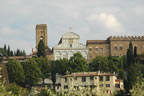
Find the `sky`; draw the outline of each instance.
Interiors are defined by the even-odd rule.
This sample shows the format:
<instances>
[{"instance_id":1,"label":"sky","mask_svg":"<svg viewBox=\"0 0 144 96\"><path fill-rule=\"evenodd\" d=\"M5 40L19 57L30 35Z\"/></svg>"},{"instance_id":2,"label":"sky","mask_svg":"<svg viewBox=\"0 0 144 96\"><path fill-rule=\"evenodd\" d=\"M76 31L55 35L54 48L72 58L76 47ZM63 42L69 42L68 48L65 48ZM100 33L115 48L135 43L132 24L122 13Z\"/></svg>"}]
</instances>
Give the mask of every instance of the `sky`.
<instances>
[{"instance_id":1,"label":"sky","mask_svg":"<svg viewBox=\"0 0 144 96\"><path fill-rule=\"evenodd\" d=\"M10 45L11 49L15 50L19 48L20 49L25 49L26 53L30 54L33 47L34 49L36 45L35 30L36 24L47 24L48 28L48 46L51 48L57 45L62 35L70 31L70 26L72 27L71 31L79 35L80 35L80 42L84 44L86 44L86 40L104 40L108 38L110 36L126 36L130 35L130 36L134 35L139 36L144 35L144 0L0 0L0 47L4 46L5 45L3 44Z\"/></svg>"}]
</instances>

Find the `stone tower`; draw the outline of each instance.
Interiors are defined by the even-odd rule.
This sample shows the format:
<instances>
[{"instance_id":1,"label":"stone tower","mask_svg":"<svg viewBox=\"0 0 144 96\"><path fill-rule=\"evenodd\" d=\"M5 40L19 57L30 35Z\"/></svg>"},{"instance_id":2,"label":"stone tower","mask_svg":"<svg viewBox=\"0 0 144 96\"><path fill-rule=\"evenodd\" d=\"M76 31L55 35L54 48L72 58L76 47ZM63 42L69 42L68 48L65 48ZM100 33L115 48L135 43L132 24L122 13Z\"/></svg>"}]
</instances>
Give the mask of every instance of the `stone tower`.
<instances>
[{"instance_id":1,"label":"stone tower","mask_svg":"<svg viewBox=\"0 0 144 96\"><path fill-rule=\"evenodd\" d=\"M47 25L45 24L37 24L36 27L36 48L38 48L39 41L40 41L42 37L44 42L45 48L49 47L48 46L48 45L47 41L48 43L47 38Z\"/></svg>"}]
</instances>

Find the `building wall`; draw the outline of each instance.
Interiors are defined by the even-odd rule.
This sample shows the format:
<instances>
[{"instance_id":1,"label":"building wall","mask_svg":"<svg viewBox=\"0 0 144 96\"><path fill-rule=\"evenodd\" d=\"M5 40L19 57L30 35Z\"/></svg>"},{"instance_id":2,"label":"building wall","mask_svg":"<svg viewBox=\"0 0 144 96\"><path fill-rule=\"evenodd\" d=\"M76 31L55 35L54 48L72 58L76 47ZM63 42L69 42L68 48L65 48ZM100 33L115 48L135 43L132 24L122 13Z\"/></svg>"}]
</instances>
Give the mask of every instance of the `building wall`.
<instances>
[{"instance_id":1,"label":"building wall","mask_svg":"<svg viewBox=\"0 0 144 96\"><path fill-rule=\"evenodd\" d=\"M130 41L131 41L133 45L133 50L136 45L137 49L137 53L140 54L144 53L144 36L137 36L139 37L135 36L121 37L118 36L118 37L113 36L115 37L109 37L107 40L107 42L110 42L108 43L103 44L99 43L87 43L88 49L88 60L90 61L96 57L97 56L122 56L126 55L127 51L127 50L129 46ZM96 48L99 48L99 50L100 51L96 51ZM103 51L101 51L100 52L101 48L103 48ZM96 41L98 40L94 40L92 41Z\"/></svg>"},{"instance_id":2,"label":"building wall","mask_svg":"<svg viewBox=\"0 0 144 96\"><path fill-rule=\"evenodd\" d=\"M88 60L92 60L93 59L97 56L109 56L110 55L110 51L109 44L88 44Z\"/></svg>"},{"instance_id":3,"label":"building wall","mask_svg":"<svg viewBox=\"0 0 144 96\"><path fill-rule=\"evenodd\" d=\"M114 40L110 42L110 44L111 56L121 56L126 55L128 47L129 47L130 40ZM136 45L137 48L137 53L140 54L144 53L144 41L140 40L131 40L133 45L133 50ZM123 49L120 48L121 46L122 48ZM118 48L115 48L116 47Z\"/></svg>"},{"instance_id":4,"label":"building wall","mask_svg":"<svg viewBox=\"0 0 144 96\"><path fill-rule=\"evenodd\" d=\"M48 41L47 36L47 25L45 24L37 24L36 27L36 49L38 46L40 40L42 36L43 38L44 42L46 49L48 45L48 43L47 39Z\"/></svg>"},{"instance_id":5,"label":"building wall","mask_svg":"<svg viewBox=\"0 0 144 96\"><path fill-rule=\"evenodd\" d=\"M124 89L123 88L123 83L122 81L118 82L116 82L117 78L116 76L112 75L104 75L94 76L92 75L90 76L74 76L62 77L60 81L61 85L59 92L60 91L66 91L71 90L75 88L76 89L80 87L85 87L96 88L97 91L101 91L101 89L105 89L105 90L108 94L112 93L116 90ZM119 84L120 86L120 88L116 88L115 84ZM87 78L86 79L86 80L84 83L82 80L83 77ZM102 76L103 77L103 81L100 80L100 77ZM106 77L109 76L109 81L106 80ZM90 79L90 77L93 76L93 80Z\"/></svg>"}]
</instances>

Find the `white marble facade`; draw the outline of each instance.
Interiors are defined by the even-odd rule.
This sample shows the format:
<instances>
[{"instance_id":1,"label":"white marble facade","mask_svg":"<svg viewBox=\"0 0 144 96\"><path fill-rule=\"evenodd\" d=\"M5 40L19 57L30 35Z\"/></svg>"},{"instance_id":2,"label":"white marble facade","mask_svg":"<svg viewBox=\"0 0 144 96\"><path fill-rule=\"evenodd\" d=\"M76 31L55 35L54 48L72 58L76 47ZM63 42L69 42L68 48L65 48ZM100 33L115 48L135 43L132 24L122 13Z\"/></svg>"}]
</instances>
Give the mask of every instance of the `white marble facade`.
<instances>
[{"instance_id":1,"label":"white marble facade","mask_svg":"<svg viewBox=\"0 0 144 96\"><path fill-rule=\"evenodd\" d=\"M59 44L58 42L58 46L57 44L53 49L54 53L54 58L55 60L60 59L61 59L65 58L70 59L71 55L72 57L74 53L80 52L85 59L87 60L88 51L88 47L87 49L86 45L79 43L79 39L80 39L79 35L76 34L72 32L69 32L65 34L61 37Z\"/></svg>"}]
</instances>

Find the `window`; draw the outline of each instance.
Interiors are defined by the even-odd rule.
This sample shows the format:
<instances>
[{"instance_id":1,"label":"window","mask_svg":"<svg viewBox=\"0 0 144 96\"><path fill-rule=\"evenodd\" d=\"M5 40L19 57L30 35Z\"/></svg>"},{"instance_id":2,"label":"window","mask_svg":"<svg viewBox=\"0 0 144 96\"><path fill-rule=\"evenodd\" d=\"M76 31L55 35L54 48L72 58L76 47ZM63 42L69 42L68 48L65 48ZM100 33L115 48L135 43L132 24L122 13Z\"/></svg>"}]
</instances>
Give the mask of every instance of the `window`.
<instances>
[{"instance_id":1,"label":"window","mask_svg":"<svg viewBox=\"0 0 144 96\"><path fill-rule=\"evenodd\" d=\"M77 77L74 77L75 80L77 80Z\"/></svg>"},{"instance_id":2,"label":"window","mask_svg":"<svg viewBox=\"0 0 144 96\"><path fill-rule=\"evenodd\" d=\"M106 84L106 87L110 87L110 84Z\"/></svg>"},{"instance_id":3,"label":"window","mask_svg":"<svg viewBox=\"0 0 144 96\"><path fill-rule=\"evenodd\" d=\"M114 46L114 50L117 50L117 46Z\"/></svg>"},{"instance_id":4,"label":"window","mask_svg":"<svg viewBox=\"0 0 144 96\"><path fill-rule=\"evenodd\" d=\"M90 76L90 80L94 80L94 76Z\"/></svg>"},{"instance_id":5,"label":"window","mask_svg":"<svg viewBox=\"0 0 144 96\"><path fill-rule=\"evenodd\" d=\"M72 48L72 44L70 44L70 48Z\"/></svg>"},{"instance_id":6,"label":"window","mask_svg":"<svg viewBox=\"0 0 144 96\"><path fill-rule=\"evenodd\" d=\"M100 76L99 79L101 81L103 81L103 76Z\"/></svg>"},{"instance_id":7,"label":"window","mask_svg":"<svg viewBox=\"0 0 144 96\"><path fill-rule=\"evenodd\" d=\"M92 58L92 56L89 56L89 58Z\"/></svg>"},{"instance_id":8,"label":"window","mask_svg":"<svg viewBox=\"0 0 144 96\"><path fill-rule=\"evenodd\" d=\"M95 48L95 51L98 52L98 48Z\"/></svg>"},{"instance_id":9,"label":"window","mask_svg":"<svg viewBox=\"0 0 144 96\"><path fill-rule=\"evenodd\" d=\"M92 52L92 48L89 48L89 51Z\"/></svg>"},{"instance_id":10,"label":"window","mask_svg":"<svg viewBox=\"0 0 144 96\"><path fill-rule=\"evenodd\" d=\"M115 84L115 88L120 88L120 84Z\"/></svg>"},{"instance_id":11,"label":"window","mask_svg":"<svg viewBox=\"0 0 144 96\"><path fill-rule=\"evenodd\" d=\"M100 87L103 87L103 84L100 84Z\"/></svg>"},{"instance_id":12,"label":"window","mask_svg":"<svg viewBox=\"0 0 144 96\"><path fill-rule=\"evenodd\" d=\"M110 76L106 76L106 81L110 81Z\"/></svg>"},{"instance_id":13,"label":"window","mask_svg":"<svg viewBox=\"0 0 144 96\"><path fill-rule=\"evenodd\" d=\"M97 87L94 85L90 85L90 87L91 89Z\"/></svg>"},{"instance_id":14,"label":"window","mask_svg":"<svg viewBox=\"0 0 144 96\"><path fill-rule=\"evenodd\" d=\"M64 85L64 89L68 89L68 85Z\"/></svg>"},{"instance_id":15,"label":"window","mask_svg":"<svg viewBox=\"0 0 144 96\"><path fill-rule=\"evenodd\" d=\"M103 52L103 48L100 48L100 51Z\"/></svg>"},{"instance_id":16,"label":"window","mask_svg":"<svg viewBox=\"0 0 144 96\"><path fill-rule=\"evenodd\" d=\"M123 50L123 48L124 47L120 46L120 50Z\"/></svg>"},{"instance_id":17,"label":"window","mask_svg":"<svg viewBox=\"0 0 144 96\"><path fill-rule=\"evenodd\" d=\"M67 82L67 77L65 77L65 82Z\"/></svg>"},{"instance_id":18,"label":"window","mask_svg":"<svg viewBox=\"0 0 144 96\"><path fill-rule=\"evenodd\" d=\"M82 77L82 82L86 82L86 77Z\"/></svg>"}]
</instances>

